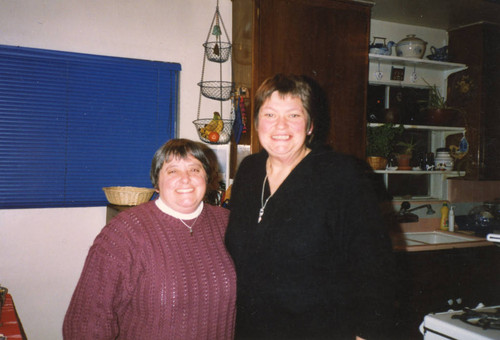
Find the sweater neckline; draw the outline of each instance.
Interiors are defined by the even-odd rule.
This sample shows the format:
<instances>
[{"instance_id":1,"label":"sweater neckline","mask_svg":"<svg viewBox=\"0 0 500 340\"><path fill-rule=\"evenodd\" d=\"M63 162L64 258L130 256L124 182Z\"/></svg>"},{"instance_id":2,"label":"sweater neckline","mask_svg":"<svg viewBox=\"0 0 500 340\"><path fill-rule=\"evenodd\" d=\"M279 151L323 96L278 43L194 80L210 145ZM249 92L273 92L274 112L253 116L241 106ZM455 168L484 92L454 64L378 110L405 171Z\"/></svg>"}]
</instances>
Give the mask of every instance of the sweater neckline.
<instances>
[{"instance_id":1,"label":"sweater neckline","mask_svg":"<svg viewBox=\"0 0 500 340\"><path fill-rule=\"evenodd\" d=\"M191 220L197 218L201 213L203 209L204 205L203 201L202 201L194 212L187 214L181 213L177 211L176 211L167 205L159 198L155 201L156 206L164 213L176 218L183 220Z\"/></svg>"}]
</instances>

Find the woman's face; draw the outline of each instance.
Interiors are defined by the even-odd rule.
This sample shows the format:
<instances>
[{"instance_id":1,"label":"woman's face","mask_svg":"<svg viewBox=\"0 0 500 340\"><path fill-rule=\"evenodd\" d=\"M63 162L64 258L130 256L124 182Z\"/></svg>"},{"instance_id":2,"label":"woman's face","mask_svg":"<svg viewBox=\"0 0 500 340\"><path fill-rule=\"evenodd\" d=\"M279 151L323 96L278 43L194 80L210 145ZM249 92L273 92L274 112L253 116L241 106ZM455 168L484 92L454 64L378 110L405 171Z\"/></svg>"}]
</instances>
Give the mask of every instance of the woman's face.
<instances>
[{"instance_id":1,"label":"woman's face","mask_svg":"<svg viewBox=\"0 0 500 340\"><path fill-rule=\"evenodd\" d=\"M191 213L195 211L203 199L206 191L206 186L207 175L201 162L194 157L190 155L184 159L178 157L172 158L164 163L160 171L159 176L158 187L160 199L171 208L181 213Z\"/></svg>"},{"instance_id":2,"label":"woman's face","mask_svg":"<svg viewBox=\"0 0 500 340\"><path fill-rule=\"evenodd\" d=\"M279 93L275 91L263 104L259 110L258 125L257 130L260 142L264 149L268 152L270 156L285 159L293 159L301 154L306 148L305 142L307 135L307 130L308 116L304 108L300 98L288 95L282 98Z\"/></svg>"}]
</instances>

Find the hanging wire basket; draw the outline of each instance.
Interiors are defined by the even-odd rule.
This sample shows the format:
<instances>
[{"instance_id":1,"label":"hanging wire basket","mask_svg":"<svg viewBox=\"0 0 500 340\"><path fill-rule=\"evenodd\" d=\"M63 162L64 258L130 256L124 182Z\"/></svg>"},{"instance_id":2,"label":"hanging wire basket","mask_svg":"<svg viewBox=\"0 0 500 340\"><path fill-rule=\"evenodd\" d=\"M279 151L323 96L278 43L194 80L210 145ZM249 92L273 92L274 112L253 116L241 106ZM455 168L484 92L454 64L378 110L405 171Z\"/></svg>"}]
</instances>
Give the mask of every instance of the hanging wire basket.
<instances>
[{"instance_id":1,"label":"hanging wire basket","mask_svg":"<svg viewBox=\"0 0 500 340\"><path fill-rule=\"evenodd\" d=\"M199 136L200 140L206 143L213 144L226 144L230 141L234 120L230 119L222 119L223 127L221 131L217 133L218 135L216 140L209 134L213 131L205 131L205 127L211 122L211 119L198 119L192 122L195 126Z\"/></svg>"},{"instance_id":2,"label":"hanging wire basket","mask_svg":"<svg viewBox=\"0 0 500 340\"><path fill-rule=\"evenodd\" d=\"M206 97L214 100L225 101L231 98L231 95L233 87L233 83L228 81L203 81L198 83L201 89L201 93Z\"/></svg>"},{"instance_id":3,"label":"hanging wire basket","mask_svg":"<svg viewBox=\"0 0 500 340\"><path fill-rule=\"evenodd\" d=\"M197 120L193 121L199 137L202 142L213 144L226 144L230 141L235 115L231 114L229 119L223 119L223 102L232 98L234 84L230 81L222 81L222 63L230 60L232 47L225 27L219 11L219 1L217 0L217 5L207 37L206 41L203 45L204 49L201 79L198 85L200 88L198 107ZM220 101L220 108L219 112L214 112L214 117L211 119L200 119L202 97ZM206 61L219 63L219 71L220 79L216 81L204 81ZM231 112L234 109L233 100L231 100ZM211 34L213 37L214 41L209 41ZM224 32L226 41L222 41Z\"/></svg>"},{"instance_id":4,"label":"hanging wire basket","mask_svg":"<svg viewBox=\"0 0 500 340\"><path fill-rule=\"evenodd\" d=\"M227 42L207 42L203 44L205 50L205 54L208 60L214 62L222 63L227 61L231 54L231 43Z\"/></svg>"}]
</instances>

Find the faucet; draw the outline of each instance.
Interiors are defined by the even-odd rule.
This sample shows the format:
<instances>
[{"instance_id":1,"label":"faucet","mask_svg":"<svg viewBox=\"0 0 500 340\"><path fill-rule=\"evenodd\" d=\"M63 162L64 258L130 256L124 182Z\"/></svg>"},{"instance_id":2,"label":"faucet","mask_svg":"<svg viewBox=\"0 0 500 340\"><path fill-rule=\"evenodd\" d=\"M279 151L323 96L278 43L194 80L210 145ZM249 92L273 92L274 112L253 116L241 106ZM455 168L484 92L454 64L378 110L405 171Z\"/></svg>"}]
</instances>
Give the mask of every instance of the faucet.
<instances>
[{"instance_id":1,"label":"faucet","mask_svg":"<svg viewBox=\"0 0 500 340\"><path fill-rule=\"evenodd\" d=\"M415 214L410 212L415 211L423 208L427 208L426 214L429 215L435 214L435 212L430 204L426 204L415 207L410 209L411 205L408 201L405 201L401 203L400 211L397 214L397 218L398 222L419 222L419 217Z\"/></svg>"}]
</instances>

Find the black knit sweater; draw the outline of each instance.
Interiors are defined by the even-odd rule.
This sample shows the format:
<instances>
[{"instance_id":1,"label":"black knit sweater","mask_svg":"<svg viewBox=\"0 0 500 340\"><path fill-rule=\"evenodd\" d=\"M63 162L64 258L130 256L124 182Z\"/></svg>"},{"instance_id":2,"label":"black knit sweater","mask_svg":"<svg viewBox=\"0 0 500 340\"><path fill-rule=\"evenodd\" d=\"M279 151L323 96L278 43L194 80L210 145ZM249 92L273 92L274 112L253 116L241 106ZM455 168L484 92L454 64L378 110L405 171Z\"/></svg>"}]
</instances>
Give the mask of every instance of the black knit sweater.
<instances>
[{"instance_id":1,"label":"black knit sweater","mask_svg":"<svg viewBox=\"0 0 500 340\"><path fill-rule=\"evenodd\" d=\"M226 238L226 245L235 262L238 285L236 339L353 339L356 334L368 339L387 338L387 331L393 327L392 320L394 265L390 241L379 210L379 205L371 183L364 168L353 158L320 148L308 154L289 175L270 199L260 224L258 220L267 155L265 151L248 157L241 163L233 185L230 205L231 213ZM266 183L264 201L269 195L269 187Z\"/></svg>"}]
</instances>

